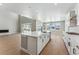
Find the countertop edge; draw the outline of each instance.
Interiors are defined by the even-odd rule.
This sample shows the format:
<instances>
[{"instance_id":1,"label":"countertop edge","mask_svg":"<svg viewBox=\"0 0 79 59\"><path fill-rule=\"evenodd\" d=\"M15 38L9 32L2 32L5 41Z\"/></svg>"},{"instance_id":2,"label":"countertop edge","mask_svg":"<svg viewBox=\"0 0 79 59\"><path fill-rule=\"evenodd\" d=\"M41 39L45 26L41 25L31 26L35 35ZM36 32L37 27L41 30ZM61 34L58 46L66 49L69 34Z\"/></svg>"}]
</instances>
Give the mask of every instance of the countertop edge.
<instances>
[{"instance_id":1,"label":"countertop edge","mask_svg":"<svg viewBox=\"0 0 79 59\"><path fill-rule=\"evenodd\" d=\"M65 32L72 35L79 35L79 33L73 32Z\"/></svg>"}]
</instances>

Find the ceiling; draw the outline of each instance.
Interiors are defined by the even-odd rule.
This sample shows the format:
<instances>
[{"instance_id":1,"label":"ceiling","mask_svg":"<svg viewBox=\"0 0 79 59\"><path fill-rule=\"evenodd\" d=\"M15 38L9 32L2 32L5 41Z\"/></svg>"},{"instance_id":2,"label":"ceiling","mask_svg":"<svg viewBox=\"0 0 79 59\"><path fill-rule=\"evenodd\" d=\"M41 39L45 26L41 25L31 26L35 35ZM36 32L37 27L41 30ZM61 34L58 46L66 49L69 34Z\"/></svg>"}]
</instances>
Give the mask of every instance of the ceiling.
<instances>
[{"instance_id":1,"label":"ceiling","mask_svg":"<svg viewBox=\"0 0 79 59\"><path fill-rule=\"evenodd\" d=\"M24 15L28 17L31 17L35 19L35 18L38 19L42 19L43 20L48 19L52 20L51 19L64 15L66 13L68 13L66 12L72 9L73 9L76 4L77 3L3 3L3 7L4 7L8 10L15 13Z\"/></svg>"}]
</instances>

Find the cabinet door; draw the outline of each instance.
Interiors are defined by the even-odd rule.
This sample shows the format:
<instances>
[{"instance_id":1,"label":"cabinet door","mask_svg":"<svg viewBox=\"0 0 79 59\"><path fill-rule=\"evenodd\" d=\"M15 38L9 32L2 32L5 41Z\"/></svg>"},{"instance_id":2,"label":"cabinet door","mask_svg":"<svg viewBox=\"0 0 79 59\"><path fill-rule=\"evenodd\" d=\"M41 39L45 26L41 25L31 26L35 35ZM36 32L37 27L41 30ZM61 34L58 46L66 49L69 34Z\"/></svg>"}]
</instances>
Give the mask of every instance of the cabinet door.
<instances>
[{"instance_id":1,"label":"cabinet door","mask_svg":"<svg viewBox=\"0 0 79 59\"><path fill-rule=\"evenodd\" d=\"M34 20L32 21L32 25L31 29L32 31L36 31L36 20Z\"/></svg>"},{"instance_id":2,"label":"cabinet door","mask_svg":"<svg viewBox=\"0 0 79 59\"><path fill-rule=\"evenodd\" d=\"M73 55L78 54L79 54L79 47L78 49L79 43L79 39L78 41L79 37L78 35L69 35L71 38L71 47L70 51L71 49L70 54L75 54Z\"/></svg>"},{"instance_id":3,"label":"cabinet door","mask_svg":"<svg viewBox=\"0 0 79 59\"><path fill-rule=\"evenodd\" d=\"M39 54L41 52L42 48L42 43L43 45L42 41L42 37L41 35L38 39L37 44L37 54Z\"/></svg>"},{"instance_id":4,"label":"cabinet door","mask_svg":"<svg viewBox=\"0 0 79 59\"><path fill-rule=\"evenodd\" d=\"M37 38L35 37L28 36L27 40L28 38L27 46L27 50L31 52L33 54L37 54Z\"/></svg>"},{"instance_id":5,"label":"cabinet door","mask_svg":"<svg viewBox=\"0 0 79 59\"><path fill-rule=\"evenodd\" d=\"M46 38L46 40L47 38L46 43L51 39L50 34L51 33L47 33Z\"/></svg>"},{"instance_id":6,"label":"cabinet door","mask_svg":"<svg viewBox=\"0 0 79 59\"><path fill-rule=\"evenodd\" d=\"M43 45L43 49L44 47L47 43L49 40L49 33L46 33L42 35L43 37L42 41Z\"/></svg>"},{"instance_id":7,"label":"cabinet door","mask_svg":"<svg viewBox=\"0 0 79 59\"><path fill-rule=\"evenodd\" d=\"M79 54L79 35L74 35L74 42L73 40L74 44L75 50L74 48L75 54Z\"/></svg>"},{"instance_id":8,"label":"cabinet door","mask_svg":"<svg viewBox=\"0 0 79 59\"><path fill-rule=\"evenodd\" d=\"M21 47L25 49L27 49L27 37L26 36L22 36L21 39Z\"/></svg>"},{"instance_id":9,"label":"cabinet door","mask_svg":"<svg viewBox=\"0 0 79 59\"><path fill-rule=\"evenodd\" d=\"M42 50L44 48L46 41L46 39L44 35L43 34L42 41Z\"/></svg>"},{"instance_id":10,"label":"cabinet door","mask_svg":"<svg viewBox=\"0 0 79 59\"><path fill-rule=\"evenodd\" d=\"M43 40L42 38L43 47L43 49L46 44L48 40L47 39L47 34L45 34L47 33L43 34Z\"/></svg>"}]
</instances>

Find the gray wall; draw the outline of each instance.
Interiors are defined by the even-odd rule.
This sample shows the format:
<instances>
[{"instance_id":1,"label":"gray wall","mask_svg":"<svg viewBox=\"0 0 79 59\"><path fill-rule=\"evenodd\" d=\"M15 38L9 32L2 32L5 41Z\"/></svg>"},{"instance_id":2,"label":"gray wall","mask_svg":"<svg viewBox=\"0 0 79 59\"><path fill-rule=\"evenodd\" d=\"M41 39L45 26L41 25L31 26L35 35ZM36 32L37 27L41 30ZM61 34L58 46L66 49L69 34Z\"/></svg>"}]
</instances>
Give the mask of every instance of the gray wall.
<instances>
[{"instance_id":1,"label":"gray wall","mask_svg":"<svg viewBox=\"0 0 79 59\"><path fill-rule=\"evenodd\" d=\"M28 18L24 16L19 15L19 27L18 31L21 32L21 24L27 23L31 23L32 25L32 31L36 31L36 20L29 18Z\"/></svg>"}]
</instances>

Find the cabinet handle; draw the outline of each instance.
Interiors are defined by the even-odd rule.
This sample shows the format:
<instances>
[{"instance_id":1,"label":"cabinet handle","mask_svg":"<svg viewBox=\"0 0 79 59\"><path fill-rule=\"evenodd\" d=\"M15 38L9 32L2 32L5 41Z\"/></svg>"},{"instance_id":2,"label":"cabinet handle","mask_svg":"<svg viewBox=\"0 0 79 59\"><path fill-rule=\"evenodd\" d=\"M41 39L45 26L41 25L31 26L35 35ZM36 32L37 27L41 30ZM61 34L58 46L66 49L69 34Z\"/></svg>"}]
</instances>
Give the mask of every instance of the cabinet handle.
<instances>
[{"instance_id":1,"label":"cabinet handle","mask_svg":"<svg viewBox=\"0 0 79 59\"><path fill-rule=\"evenodd\" d=\"M78 44L76 47L79 49L79 48Z\"/></svg>"},{"instance_id":2,"label":"cabinet handle","mask_svg":"<svg viewBox=\"0 0 79 59\"><path fill-rule=\"evenodd\" d=\"M73 54L77 53L76 52L75 48L73 48Z\"/></svg>"},{"instance_id":3,"label":"cabinet handle","mask_svg":"<svg viewBox=\"0 0 79 59\"><path fill-rule=\"evenodd\" d=\"M44 39L42 39L42 42L44 42Z\"/></svg>"},{"instance_id":4,"label":"cabinet handle","mask_svg":"<svg viewBox=\"0 0 79 59\"><path fill-rule=\"evenodd\" d=\"M70 42L68 42L69 47L70 46Z\"/></svg>"}]
</instances>

